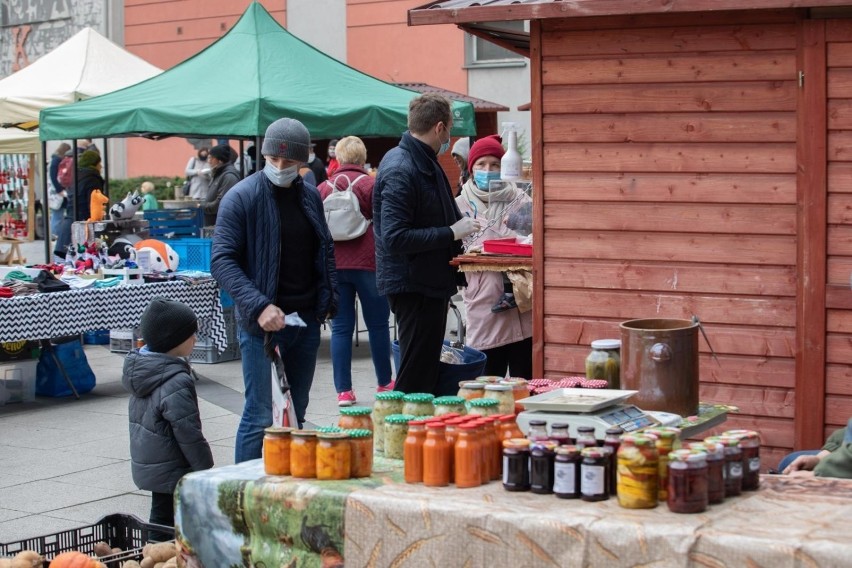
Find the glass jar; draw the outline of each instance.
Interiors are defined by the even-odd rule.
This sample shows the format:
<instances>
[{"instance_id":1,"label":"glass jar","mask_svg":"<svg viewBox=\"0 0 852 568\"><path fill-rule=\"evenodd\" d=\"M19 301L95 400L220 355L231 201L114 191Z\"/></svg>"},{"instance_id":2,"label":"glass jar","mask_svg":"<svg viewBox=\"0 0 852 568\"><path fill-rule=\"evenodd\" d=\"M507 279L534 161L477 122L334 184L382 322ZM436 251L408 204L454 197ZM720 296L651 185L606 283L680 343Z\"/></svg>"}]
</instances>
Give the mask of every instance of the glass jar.
<instances>
[{"instance_id":1,"label":"glass jar","mask_svg":"<svg viewBox=\"0 0 852 568\"><path fill-rule=\"evenodd\" d=\"M620 351L621 341L617 339L603 339L590 342L592 350L585 360L586 378L590 380L595 379L607 381L607 388L612 389L620 389Z\"/></svg>"},{"instance_id":2,"label":"glass jar","mask_svg":"<svg viewBox=\"0 0 852 568\"><path fill-rule=\"evenodd\" d=\"M444 396L433 399L435 417L454 413L458 415L463 415L467 413L467 411L464 398L459 396Z\"/></svg>"},{"instance_id":3,"label":"glass jar","mask_svg":"<svg viewBox=\"0 0 852 568\"><path fill-rule=\"evenodd\" d=\"M610 473L609 477L610 485L609 487L610 495L617 495L617 453L621 443L621 437L625 431L620 427L612 427L605 430L605 437L603 441L603 448L610 448Z\"/></svg>"},{"instance_id":4,"label":"glass jar","mask_svg":"<svg viewBox=\"0 0 852 568\"><path fill-rule=\"evenodd\" d=\"M581 494L580 489L580 466L582 459L580 449L573 445L558 446L555 450L554 477L554 482L553 491L556 497L564 499L572 499L579 498Z\"/></svg>"},{"instance_id":5,"label":"glass jar","mask_svg":"<svg viewBox=\"0 0 852 568\"><path fill-rule=\"evenodd\" d=\"M659 477L658 468L658 456L654 439L639 433L623 435L617 454L617 497L620 506L631 509L652 508L657 506Z\"/></svg>"},{"instance_id":6,"label":"glass jar","mask_svg":"<svg viewBox=\"0 0 852 568\"><path fill-rule=\"evenodd\" d=\"M513 414L515 407L515 401L511 385L499 384L486 384L484 389L485 393L483 398L497 400L497 414Z\"/></svg>"},{"instance_id":7,"label":"glass jar","mask_svg":"<svg viewBox=\"0 0 852 568\"><path fill-rule=\"evenodd\" d=\"M351 472L351 446L349 440L349 435L341 432L317 433L316 460L316 478L320 480L338 480L349 479Z\"/></svg>"},{"instance_id":8,"label":"glass jar","mask_svg":"<svg viewBox=\"0 0 852 568\"><path fill-rule=\"evenodd\" d=\"M555 459L555 454L556 444L550 441L536 443L532 445L530 451L530 480L531 492L539 494L553 494Z\"/></svg>"},{"instance_id":9,"label":"glass jar","mask_svg":"<svg viewBox=\"0 0 852 568\"><path fill-rule=\"evenodd\" d=\"M350 477L355 478L369 477L372 473L374 442L374 433L365 429L347 430L351 449L351 464Z\"/></svg>"},{"instance_id":10,"label":"glass jar","mask_svg":"<svg viewBox=\"0 0 852 568\"><path fill-rule=\"evenodd\" d=\"M725 459L725 496L728 497L740 495L742 491L743 469L742 452L737 438L726 436L718 436L716 441L720 442L723 446Z\"/></svg>"},{"instance_id":11,"label":"glass jar","mask_svg":"<svg viewBox=\"0 0 852 568\"><path fill-rule=\"evenodd\" d=\"M708 505L708 487L706 453L681 448L669 453L669 482L667 503L670 511L677 513L699 513L705 511Z\"/></svg>"},{"instance_id":12,"label":"glass jar","mask_svg":"<svg viewBox=\"0 0 852 568\"><path fill-rule=\"evenodd\" d=\"M725 465L724 448L720 443L706 442L697 442L689 444L689 449L705 452L708 469L708 502L711 504L717 504L723 502L725 497Z\"/></svg>"},{"instance_id":13,"label":"glass jar","mask_svg":"<svg viewBox=\"0 0 852 568\"><path fill-rule=\"evenodd\" d=\"M595 428L592 426L579 426L577 429L577 437L575 443L581 449L588 447L598 447L597 440L595 436Z\"/></svg>"},{"instance_id":14,"label":"glass jar","mask_svg":"<svg viewBox=\"0 0 852 568\"><path fill-rule=\"evenodd\" d=\"M530 484L530 441L524 438L503 440L503 459L502 468L503 470L502 481L504 489L508 491L529 491L531 487Z\"/></svg>"},{"instance_id":15,"label":"glass jar","mask_svg":"<svg viewBox=\"0 0 852 568\"><path fill-rule=\"evenodd\" d=\"M475 379L477 383L478 382L485 384L494 384L498 383L503 380L504 380L504 376L480 376Z\"/></svg>"},{"instance_id":16,"label":"glass jar","mask_svg":"<svg viewBox=\"0 0 852 568\"><path fill-rule=\"evenodd\" d=\"M376 393L372 413L372 420L374 427L374 441L375 449L380 452L384 452L384 423L385 417L394 414L401 414L404 394L399 391L385 391L387 392Z\"/></svg>"},{"instance_id":17,"label":"glass jar","mask_svg":"<svg viewBox=\"0 0 852 568\"><path fill-rule=\"evenodd\" d=\"M501 441L504 440L516 438L523 438L524 436L522 432L517 425L516 415L512 414L508 414L499 416L500 426L499 436Z\"/></svg>"},{"instance_id":18,"label":"glass jar","mask_svg":"<svg viewBox=\"0 0 852 568\"><path fill-rule=\"evenodd\" d=\"M467 401L469 401L484 397L484 383L480 383L472 381L466 381L459 384L459 388L458 395Z\"/></svg>"},{"instance_id":19,"label":"glass jar","mask_svg":"<svg viewBox=\"0 0 852 568\"><path fill-rule=\"evenodd\" d=\"M290 435L294 428L280 427L269 427L264 430L263 447L262 453L265 473L269 475L283 476L290 475L290 445L291 439Z\"/></svg>"},{"instance_id":20,"label":"glass jar","mask_svg":"<svg viewBox=\"0 0 852 568\"><path fill-rule=\"evenodd\" d=\"M407 436L408 422L414 419L414 416L403 414L396 414L385 417L384 427L384 456L391 459L404 459L404 444Z\"/></svg>"},{"instance_id":21,"label":"glass jar","mask_svg":"<svg viewBox=\"0 0 852 568\"><path fill-rule=\"evenodd\" d=\"M581 463L581 499L585 501L601 501L609 498L606 475L606 465L607 457L602 449L597 447L584 447L581 452L583 459Z\"/></svg>"},{"instance_id":22,"label":"glass jar","mask_svg":"<svg viewBox=\"0 0 852 568\"><path fill-rule=\"evenodd\" d=\"M742 430L731 430L722 433L722 435L733 436L739 440L739 446L742 452L743 471L742 490L751 491L759 489L760 483L760 469L761 465L760 456L760 437L758 433L754 431Z\"/></svg>"},{"instance_id":23,"label":"glass jar","mask_svg":"<svg viewBox=\"0 0 852 568\"><path fill-rule=\"evenodd\" d=\"M306 478L316 478L316 457L317 441L316 432L312 430L293 430L291 434L290 457L290 465L291 475L295 477Z\"/></svg>"},{"instance_id":24,"label":"glass jar","mask_svg":"<svg viewBox=\"0 0 852 568\"><path fill-rule=\"evenodd\" d=\"M480 466L481 452L476 439L473 425L458 425L455 437L455 442L453 446L454 479L456 486L460 488L477 487L481 484L481 477Z\"/></svg>"},{"instance_id":25,"label":"glass jar","mask_svg":"<svg viewBox=\"0 0 852 568\"><path fill-rule=\"evenodd\" d=\"M510 377L510 378L500 381L500 384L508 385L512 387L513 398L515 402L514 409L514 415L524 411L524 407L518 402L521 400L530 396L529 390L528 381L522 378L514 377Z\"/></svg>"},{"instance_id":26,"label":"glass jar","mask_svg":"<svg viewBox=\"0 0 852 568\"><path fill-rule=\"evenodd\" d=\"M644 434L656 437L656 445L659 461L659 474L658 497L659 501L663 502L667 500L668 478L668 454L679 445L679 441L680 429L671 427L656 427L658 428L645 429Z\"/></svg>"},{"instance_id":27,"label":"glass jar","mask_svg":"<svg viewBox=\"0 0 852 568\"><path fill-rule=\"evenodd\" d=\"M402 413L417 416L434 416L434 395L426 393L410 393L403 396L403 408Z\"/></svg>"},{"instance_id":28,"label":"glass jar","mask_svg":"<svg viewBox=\"0 0 852 568\"><path fill-rule=\"evenodd\" d=\"M480 450L479 466L481 484L487 484L491 478L492 463L490 459L493 441L488 430L487 424L482 420L482 416L477 418L466 423L466 425L471 425Z\"/></svg>"},{"instance_id":29,"label":"glass jar","mask_svg":"<svg viewBox=\"0 0 852 568\"><path fill-rule=\"evenodd\" d=\"M355 406L339 408L340 416L338 423L338 427L342 429L366 429L372 432L374 429L373 422L371 418L372 410L370 407Z\"/></svg>"},{"instance_id":30,"label":"glass jar","mask_svg":"<svg viewBox=\"0 0 852 568\"><path fill-rule=\"evenodd\" d=\"M530 420L528 424L528 429L527 438L532 442L539 442L548 440L549 438L546 428L547 424L545 420Z\"/></svg>"},{"instance_id":31,"label":"glass jar","mask_svg":"<svg viewBox=\"0 0 852 568\"><path fill-rule=\"evenodd\" d=\"M553 423L550 427L549 439L557 443L557 445L573 445L573 441L570 435L569 430L570 426L566 423Z\"/></svg>"},{"instance_id":32,"label":"glass jar","mask_svg":"<svg viewBox=\"0 0 852 568\"><path fill-rule=\"evenodd\" d=\"M502 471L502 439L500 435L500 426L499 415L486 417L483 419L490 430L489 434L490 442L489 455L491 462L491 471L490 480L496 481L501 479Z\"/></svg>"},{"instance_id":33,"label":"glass jar","mask_svg":"<svg viewBox=\"0 0 852 568\"><path fill-rule=\"evenodd\" d=\"M498 407L499 403L496 399L490 398L480 398L469 401L470 408L469 410L469 414L483 416L490 416L500 414Z\"/></svg>"},{"instance_id":34,"label":"glass jar","mask_svg":"<svg viewBox=\"0 0 852 568\"><path fill-rule=\"evenodd\" d=\"M422 447L423 473L423 485L431 487L449 486L450 478L450 464L449 460L450 446L446 439L445 427L443 423L434 422L426 424L426 439Z\"/></svg>"},{"instance_id":35,"label":"glass jar","mask_svg":"<svg viewBox=\"0 0 852 568\"><path fill-rule=\"evenodd\" d=\"M422 420L413 420L408 423L407 435L404 444L403 455L404 453L404 478L407 483L419 483L423 481L423 445L426 439L426 421Z\"/></svg>"}]
</instances>

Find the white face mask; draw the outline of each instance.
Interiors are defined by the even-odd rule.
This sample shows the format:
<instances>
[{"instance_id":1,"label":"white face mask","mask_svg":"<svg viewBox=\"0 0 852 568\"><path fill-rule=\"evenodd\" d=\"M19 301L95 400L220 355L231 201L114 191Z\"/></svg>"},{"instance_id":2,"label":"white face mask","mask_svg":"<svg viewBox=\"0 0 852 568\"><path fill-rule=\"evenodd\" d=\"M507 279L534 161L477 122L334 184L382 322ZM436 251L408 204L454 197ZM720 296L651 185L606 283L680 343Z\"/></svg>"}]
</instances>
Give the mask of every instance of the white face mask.
<instances>
[{"instance_id":1,"label":"white face mask","mask_svg":"<svg viewBox=\"0 0 852 568\"><path fill-rule=\"evenodd\" d=\"M314 153L310 153L308 157L308 163L312 162L315 158L315 154Z\"/></svg>"},{"instance_id":2,"label":"white face mask","mask_svg":"<svg viewBox=\"0 0 852 568\"><path fill-rule=\"evenodd\" d=\"M298 175L298 166L294 165L287 168L281 169L276 168L271 162L266 162L263 172L274 185L282 187L289 187Z\"/></svg>"}]
</instances>

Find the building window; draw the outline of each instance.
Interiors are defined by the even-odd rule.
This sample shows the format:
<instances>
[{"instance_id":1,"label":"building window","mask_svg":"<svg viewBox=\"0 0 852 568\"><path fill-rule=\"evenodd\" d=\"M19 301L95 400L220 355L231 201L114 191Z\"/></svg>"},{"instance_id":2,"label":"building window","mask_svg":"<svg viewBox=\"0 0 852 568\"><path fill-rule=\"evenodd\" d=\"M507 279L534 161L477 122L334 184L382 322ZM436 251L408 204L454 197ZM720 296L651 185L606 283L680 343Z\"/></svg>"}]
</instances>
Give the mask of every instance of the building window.
<instances>
[{"instance_id":1,"label":"building window","mask_svg":"<svg viewBox=\"0 0 852 568\"><path fill-rule=\"evenodd\" d=\"M466 65L471 66L516 66L525 64L525 57L482 38L465 33L466 57ZM508 30L522 32L526 31L526 21L509 21L500 23L500 27Z\"/></svg>"}]
</instances>

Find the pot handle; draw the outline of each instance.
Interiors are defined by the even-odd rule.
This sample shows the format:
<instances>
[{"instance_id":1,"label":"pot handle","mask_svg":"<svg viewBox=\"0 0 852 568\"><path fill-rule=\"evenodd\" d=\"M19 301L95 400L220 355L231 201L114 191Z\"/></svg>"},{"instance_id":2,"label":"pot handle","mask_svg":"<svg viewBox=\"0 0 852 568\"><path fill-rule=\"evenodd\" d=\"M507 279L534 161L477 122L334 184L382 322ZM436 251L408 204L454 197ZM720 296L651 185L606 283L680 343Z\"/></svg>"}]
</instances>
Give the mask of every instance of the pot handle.
<instances>
[{"instance_id":1,"label":"pot handle","mask_svg":"<svg viewBox=\"0 0 852 568\"><path fill-rule=\"evenodd\" d=\"M672 355L671 348L667 344L661 343L655 343L650 349L650 356L652 360L659 363L662 362L666 362L670 360Z\"/></svg>"}]
</instances>

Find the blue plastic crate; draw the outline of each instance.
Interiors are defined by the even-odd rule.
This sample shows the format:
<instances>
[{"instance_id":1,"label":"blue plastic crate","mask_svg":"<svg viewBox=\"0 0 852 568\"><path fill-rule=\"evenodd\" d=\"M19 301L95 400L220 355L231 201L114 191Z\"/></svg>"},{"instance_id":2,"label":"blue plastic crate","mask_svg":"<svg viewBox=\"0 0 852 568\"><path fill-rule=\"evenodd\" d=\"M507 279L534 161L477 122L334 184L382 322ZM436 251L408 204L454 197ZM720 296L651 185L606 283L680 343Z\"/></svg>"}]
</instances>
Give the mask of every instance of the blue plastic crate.
<instances>
[{"instance_id":1,"label":"blue plastic crate","mask_svg":"<svg viewBox=\"0 0 852 568\"><path fill-rule=\"evenodd\" d=\"M223 310L234 306L234 301L232 297L224 290L220 290L220 300Z\"/></svg>"},{"instance_id":2,"label":"blue plastic crate","mask_svg":"<svg viewBox=\"0 0 852 568\"><path fill-rule=\"evenodd\" d=\"M209 272L210 270L212 239L195 238L166 239L164 242L171 246L179 256L179 270L196 270Z\"/></svg>"},{"instance_id":3,"label":"blue plastic crate","mask_svg":"<svg viewBox=\"0 0 852 568\"><path fill-rule=\"evenodd\" d=\"M149 223L149 234L151 238L172 238L201 237L204 217L203 210L197 207L182 209L168 209L144 211L143 216Z\"/></svg>"},{"instance_id":4,"label":"blue plastic crate","mask_svg":"<svg viewBox=\"0 0 852 568\"><path fill-rule=\"evenodd\" d=\"M106 329L100 329L98 330L91 330L83 333L83 343L89 345L110 345L110 330Z\"/></svg>"}]
</instances>

